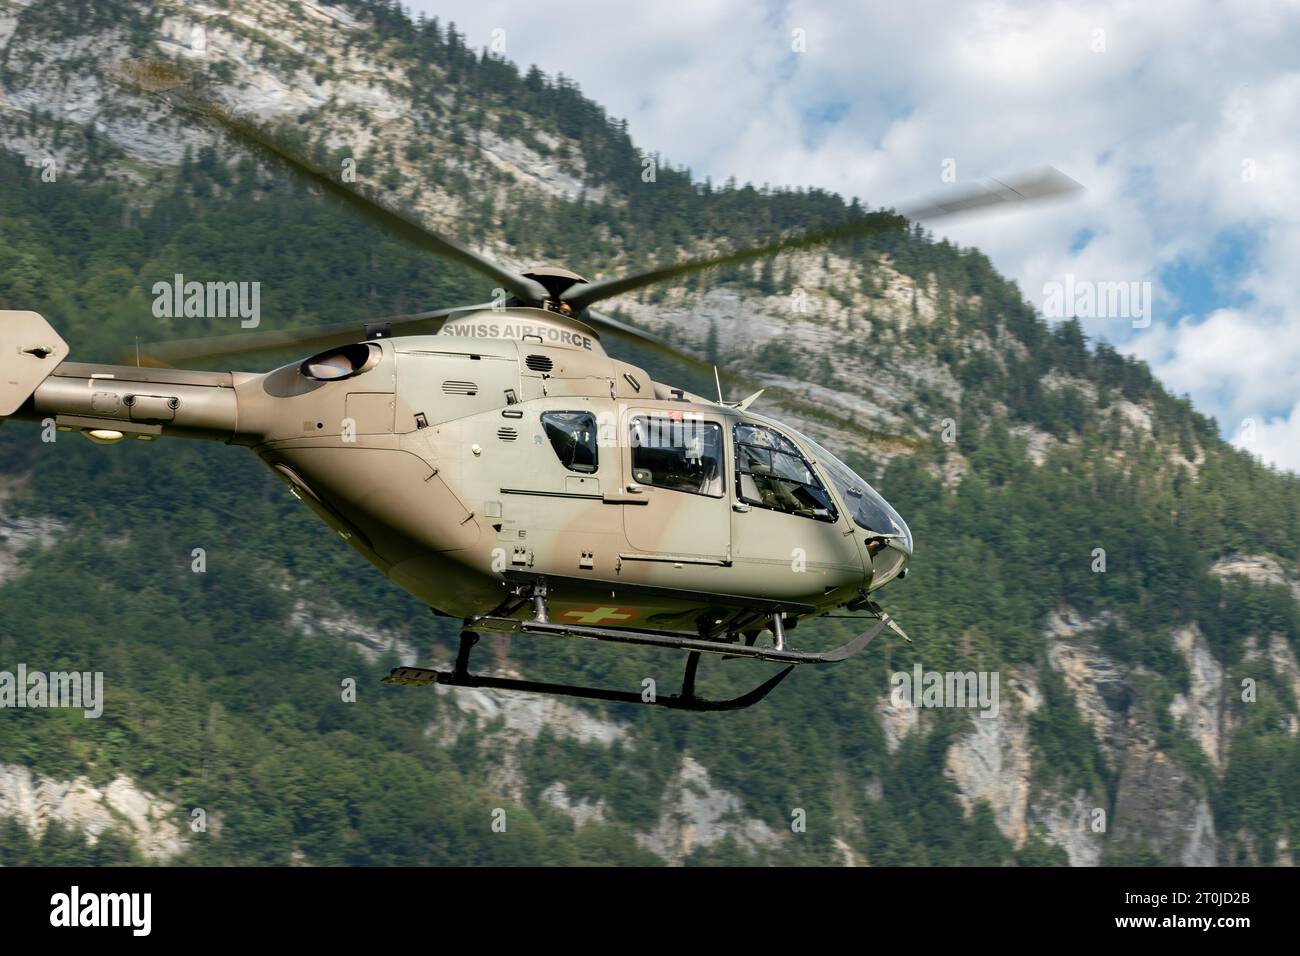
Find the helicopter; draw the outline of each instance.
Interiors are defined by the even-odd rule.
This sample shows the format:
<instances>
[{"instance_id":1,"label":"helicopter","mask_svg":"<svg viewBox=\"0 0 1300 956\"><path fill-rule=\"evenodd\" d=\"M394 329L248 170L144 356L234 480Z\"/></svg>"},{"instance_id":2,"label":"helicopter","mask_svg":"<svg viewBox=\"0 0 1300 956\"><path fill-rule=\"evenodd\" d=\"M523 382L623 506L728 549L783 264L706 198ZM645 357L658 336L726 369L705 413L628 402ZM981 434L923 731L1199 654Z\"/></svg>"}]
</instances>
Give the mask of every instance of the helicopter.
<instances>
[{"instance_id":1,"label":"helicopter","mask_svg":"<svg viewBox=\"0 0 1300 956\"><path fill-rule=\"evenodd\" d=\"M461 621L459 650L451 670L399 665L386 683L490 688L698 711L734 710L754 705L801 665L839 663L861 651L885 629L908 636L876 600L878 590L907 574L915 540L903 517L864 479L810 437L751 408L761 390L738 402L711 399L653 379L643 368L607 354L605 339L631 342L698 370L701 358L592 307L604 300L689 274L894 228L902 223L1064 195L1079 186L1054 168L961 189L895 213L879 213L758 246L593 281L557 265L513 271L335 176L258 124L199 96L166 65L149 62L125 69L137 85L216 125L407 242L476 271L495 285L492 300L368 322L256 332L159 344L126 365L68 362L69 346L40 314L0 310L0 417L39 422L107 444L172 437L217 441L249 449L315 514L388 578L441 616ZM681 690L675 694L558 684L475 673L469 661L482 633L514 633L654 647L686 654ZM786 665L747 693L723 701L696 694L697 670L703 655ZM844 609L875 623L842 646L824 651L794 649L789 638L800 622ZM185 370L175 364L311 348L310 356L267 372Z\"/></svg>"}]
</instances>

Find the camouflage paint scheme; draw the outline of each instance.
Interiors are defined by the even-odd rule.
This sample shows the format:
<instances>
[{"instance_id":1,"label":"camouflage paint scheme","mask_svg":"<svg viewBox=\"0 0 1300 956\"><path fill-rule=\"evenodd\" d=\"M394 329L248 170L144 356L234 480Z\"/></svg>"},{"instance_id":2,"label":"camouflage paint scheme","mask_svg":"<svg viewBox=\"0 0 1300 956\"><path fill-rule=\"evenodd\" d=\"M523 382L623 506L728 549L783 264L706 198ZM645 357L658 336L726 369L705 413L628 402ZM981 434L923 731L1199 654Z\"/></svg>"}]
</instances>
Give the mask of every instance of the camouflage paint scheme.
<instances>
[{"instance_id":1,"label":"camouflage paint scheme","mask_svg":"<svg viewBox=\"0 0 1300 956\"><path fill-rule=\"evenodd\" d=\"M263 374L199 372L66 362L67 346L40 316L29 312L0 312L0 414L38 422L54 419L60 429L147 440L170 435L248 446L317 514L390 579L441 614L462 618L490 614L511 596L508 574L547 578L551 620L714 634L753 625L756 604L782 603L799 609L786 623L856 601L901 573L911 555L912 539L898 515L884 505L900 534L885 540L855 524L806 438L772 420L655 383L643 369L607 356L594 329L555 311L522 307L457 313L438 334L372 340L364 371L339 380L315 381L296 363ZM833 522L748 505L738 497L733 427L739 421L770 426L796 445L836 504ZM646 485L633 477L630 420L637 415L717 424L721 428L724 460L721 497ZM539 416L546 411L591 412L599 426L598 468L583 475L565 468L543 432ZM532 615L526 604L514 617Z\"/></svg>"}]
</instances>

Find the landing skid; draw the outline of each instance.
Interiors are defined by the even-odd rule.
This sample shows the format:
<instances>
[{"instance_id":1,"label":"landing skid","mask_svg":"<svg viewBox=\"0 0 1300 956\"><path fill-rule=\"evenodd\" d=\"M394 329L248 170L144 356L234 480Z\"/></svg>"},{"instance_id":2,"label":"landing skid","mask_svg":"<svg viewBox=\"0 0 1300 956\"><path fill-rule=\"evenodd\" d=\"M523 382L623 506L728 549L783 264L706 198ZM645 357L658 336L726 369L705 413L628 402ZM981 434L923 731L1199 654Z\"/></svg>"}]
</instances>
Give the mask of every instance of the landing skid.
<instances>
[{"instance_id":1,"label":"landing skid","mask_svg":"<svg viewBox=\"0 0 1300 956\"><path fill-rule=\"evenodd\" d=\"M837 663L860 652L887 626L884 619L846 644L827 652L800 652L774 648L761 648L709 640L676 632L655 632L599 628L581 625L559 624L539 620L525 621L490 616L471 619L462 635L455 668L450 671L413 667L395 667L384 683L403 685L428 685L437 683L449 686L488 688L655 706L692 711L728 711L749 707L766 697L797 665L821 663ZM671 696L476 675L469 672L469 658L480 637L470 626L493 630L581 638L688 651L681 692ZM713 701L695 695L695 677L702 653L762 660L788 664L785 668L749 692L729 700Z\"/></svg>"}]
</instances>

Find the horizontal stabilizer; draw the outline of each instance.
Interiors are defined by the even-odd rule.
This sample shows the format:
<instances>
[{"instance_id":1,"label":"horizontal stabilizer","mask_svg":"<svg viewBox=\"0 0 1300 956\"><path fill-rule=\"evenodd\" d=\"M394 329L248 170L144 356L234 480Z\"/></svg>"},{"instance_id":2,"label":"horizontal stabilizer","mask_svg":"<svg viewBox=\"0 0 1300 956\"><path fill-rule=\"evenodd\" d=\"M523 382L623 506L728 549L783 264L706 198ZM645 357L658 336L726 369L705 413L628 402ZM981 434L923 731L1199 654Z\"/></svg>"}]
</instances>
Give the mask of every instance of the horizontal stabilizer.
<instances>
[{"instance_id":1,"label":"horizontal stabilizer","mask_svg":"<svg viewBox=\"0 0 1300 956\"><path fill-rule=\"evenodd\" d=\"M69 356L68 346L43 317L36 312L0 310L0 418L13 415L41 384Z\"/></svg>"}]
</instances>

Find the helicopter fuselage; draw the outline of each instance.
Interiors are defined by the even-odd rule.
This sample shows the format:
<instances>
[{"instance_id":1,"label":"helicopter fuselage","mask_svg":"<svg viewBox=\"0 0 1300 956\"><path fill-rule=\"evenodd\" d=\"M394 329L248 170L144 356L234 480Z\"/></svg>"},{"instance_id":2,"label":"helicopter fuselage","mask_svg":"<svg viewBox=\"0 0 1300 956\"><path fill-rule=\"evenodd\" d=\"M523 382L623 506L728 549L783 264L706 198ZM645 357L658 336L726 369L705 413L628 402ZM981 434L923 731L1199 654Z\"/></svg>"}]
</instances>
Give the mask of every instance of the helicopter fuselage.
<instances>
[{"instance_id":1,"label":"helicopter fuselage","mask_svg":"<svg viewBox=\"0 0 1300 956\"><path fill-rule=\"evenodd\" d=\"M540 309L477 311L448 322L441 334L380 339L341 347L264 374L192 372L64 364L39 387L19 415L113 438L180 434L248 446L321 518L396 583L441 614L462 618L497 613L530 577L548 583L551 619L576 624L714 632L737 629L779 608L792 622L860 599L904 570L913 543L904 523L868 486L808 439L768 418L655 383L643 369L606 356L595 333L576 320ZM854 520L869 510L878 520Z\"/></svg>"}]
</instances>

